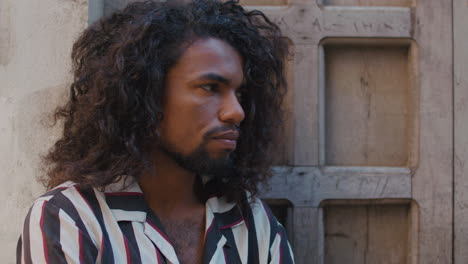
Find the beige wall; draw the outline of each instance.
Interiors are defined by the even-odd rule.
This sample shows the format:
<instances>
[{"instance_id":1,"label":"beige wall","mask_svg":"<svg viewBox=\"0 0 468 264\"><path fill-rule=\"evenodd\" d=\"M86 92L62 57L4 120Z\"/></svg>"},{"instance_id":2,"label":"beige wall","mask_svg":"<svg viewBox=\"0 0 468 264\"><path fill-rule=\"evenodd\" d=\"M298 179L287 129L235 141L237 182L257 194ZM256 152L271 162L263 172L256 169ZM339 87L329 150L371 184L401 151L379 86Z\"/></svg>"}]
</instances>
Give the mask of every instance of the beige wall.
<instances>
[{"instance_id":1,"label":"beige wall","mask_svg":"<svg viewBox=\"0 0 468 264\"><path fill-rule=\"evenodd\" d=\"M46 129L41 123L47 114L59 101L66 94L67 86L70 82L70 55L71 47L79 32L86 27L88 15L88 0L0 0L0 166L0 263L14 263L16 243L22 227L22 223L29 207L35 198L45 190L36 180L39 175L39 154L47 149L57 135L57 130Z\"/></svg>"}]
</instances>

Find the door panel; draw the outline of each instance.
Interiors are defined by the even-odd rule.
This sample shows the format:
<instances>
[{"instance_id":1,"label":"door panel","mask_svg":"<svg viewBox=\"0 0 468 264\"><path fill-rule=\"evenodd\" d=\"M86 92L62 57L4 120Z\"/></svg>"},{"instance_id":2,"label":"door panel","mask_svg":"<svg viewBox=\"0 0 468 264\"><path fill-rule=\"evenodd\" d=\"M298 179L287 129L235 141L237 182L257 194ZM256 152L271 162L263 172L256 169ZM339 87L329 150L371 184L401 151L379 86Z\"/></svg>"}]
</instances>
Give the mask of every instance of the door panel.
<instances>
[{"instance_id":1,"label":"door panel","mask_svg":"<svg viewBox=\"0 0 468 264\"><path fill-rule=\"evenodd\" d=\"M325 207L324 211L325 227L325 263L334 263L338 264L345 263L406 263L410 248L408 238L411 218L410 213L411 208L410 204L403 202L400 204L393 202L395 204L341 204L335 205L331 204ZM338 250L342 252L341 254L335 254Z\"/></svg>"},{"instance_id":2,"label":"door panel","mask_svg":"<svg viewBox=\"0 0 468 264\"><path fill-rule=\"evenodd\" d=\"M372 39L353 39L356 41L339 40L323 43L324 51L325 83L324 100L323 104L325 109L325 135L324 163L328 166L394 166L399 167L408 166L411 145L410 141L414 136L415 132L413 128L416 120L411 113L415 112L413 107L417 101L414 95L415 88L410 79L411 51L411 42L387 40L372 41Z\"/></svg>"}]
</instances>

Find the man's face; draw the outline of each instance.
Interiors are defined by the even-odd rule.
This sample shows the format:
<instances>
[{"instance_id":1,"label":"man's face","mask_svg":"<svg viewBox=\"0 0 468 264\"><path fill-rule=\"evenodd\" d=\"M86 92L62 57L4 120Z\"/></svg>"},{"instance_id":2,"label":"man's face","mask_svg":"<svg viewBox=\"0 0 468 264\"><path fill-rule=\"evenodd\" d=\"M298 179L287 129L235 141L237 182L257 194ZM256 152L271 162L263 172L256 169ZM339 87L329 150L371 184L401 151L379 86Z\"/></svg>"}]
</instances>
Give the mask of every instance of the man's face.
<instances>
[{"instance_id":1,"label":"man's face","mask_svg":"<svg viewBox=\"0 0 468 264\"><path fill-rule=\"evenodd\" d=\"M166 94L164 99L163 108L164 117L159 126L159 150L172 158L182 167L196 173L217 174L231 165L230 155L235 149L239 133L238 126L244 118L244 112L239 102L239 90L242 85L243 79L242 59L237 51L227 43L221 40L213 38L207 38L197 40L187 48L175 65L168 72L166 82Z\"/></svg>"}]
</instances>

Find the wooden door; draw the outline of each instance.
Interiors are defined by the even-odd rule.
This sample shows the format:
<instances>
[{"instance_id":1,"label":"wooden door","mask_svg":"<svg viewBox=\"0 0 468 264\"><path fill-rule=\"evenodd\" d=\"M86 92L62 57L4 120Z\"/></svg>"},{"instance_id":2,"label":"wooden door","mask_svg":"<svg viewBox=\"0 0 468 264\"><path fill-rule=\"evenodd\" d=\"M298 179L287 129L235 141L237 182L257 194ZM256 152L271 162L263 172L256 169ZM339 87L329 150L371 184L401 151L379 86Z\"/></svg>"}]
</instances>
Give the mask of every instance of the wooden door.
<instances>
[{"instance_id":1,"label":"wooden door","mask_svg":"<svg viewBox=\"0 0 468 264\"><path fill-rule=\"evenodd\" d=\"M264 196L277 212L281 212L292 241L297 263L452 263L453 186L452 19L452 2L435 0L415 1L405 0L301 0L279 1L244 0L244 4L263 10L279 24L293 45L295 53L289 68L291 72L291 90L288 105L292 113L287 142L291 142L270 186L265 189Z\"/></svg>"},{"instance_id":2,"label":"wooden door","mask_svg":"<svg viewBox=\"0 0 468 264\"><path fill-rule=\"evenodd\" d=\"M264 188L263 195L286 228L294 249L297 263L357 264L364 263L452 263L453 237L453 93L452 2L435 0L243 0L242 5L264 11L279 24L293 46L294 53L288 66L290 89L285 106L289 113L282 153L275 153L281 158L270 185ZM90 21L123 6L133 0L90 0ZM468 183L463 174L464 163L459 163L458 169L461 186L457 197L463 209L455 211L456 219L467 219L468 211L462 203ZM467 7L465 0L454 0L459 23L456 33L462 40L468 34L460 21L466 21ZM464 264L466 250L459 248L455 255ZM455 225L456 232L468 233L468 224ZM463 102L459 100L460 116L468 116L468 111ZM457 153L463 158L468 158L468 144ZM456 245L468 244L466 237L455 239ZM457 69L461 71L468 69L458 60ZM468 130L468 126L459 123L459 131ZM466 74L459 73L466 87ZM459 85L459 94L468 95Z\"/></svg>"}]
</instances>

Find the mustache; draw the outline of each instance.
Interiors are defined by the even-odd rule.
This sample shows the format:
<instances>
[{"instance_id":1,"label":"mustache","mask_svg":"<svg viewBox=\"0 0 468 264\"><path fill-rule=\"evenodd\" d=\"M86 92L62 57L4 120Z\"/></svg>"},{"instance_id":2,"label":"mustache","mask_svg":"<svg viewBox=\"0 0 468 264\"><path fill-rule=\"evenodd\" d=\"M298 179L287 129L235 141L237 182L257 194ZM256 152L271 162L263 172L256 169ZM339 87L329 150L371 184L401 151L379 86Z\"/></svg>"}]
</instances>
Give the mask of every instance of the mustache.
<instances>
[{"instance_id":1,"label":"mustache","mask_svg":"<svg viewBox=\"0 0 468 264\"><path fill-rule=\"evenodd\" d=\"M239 133L239 137L240 135L240 130L239 126L233 125L231 126L222 126L216 127L212 129L205 133L204 138L204 139L208 139L212 137L217 134L230 131L235 131Z\"/></svg>"}]
</instances>

